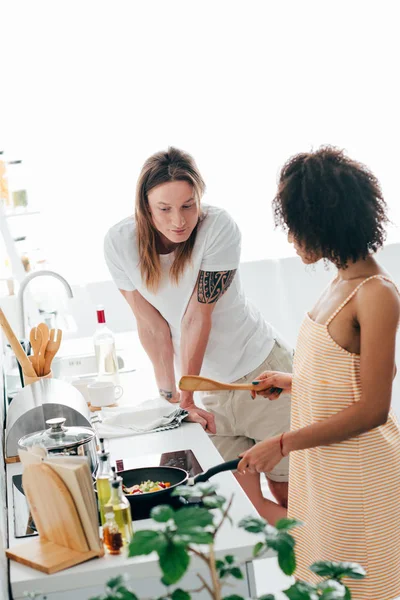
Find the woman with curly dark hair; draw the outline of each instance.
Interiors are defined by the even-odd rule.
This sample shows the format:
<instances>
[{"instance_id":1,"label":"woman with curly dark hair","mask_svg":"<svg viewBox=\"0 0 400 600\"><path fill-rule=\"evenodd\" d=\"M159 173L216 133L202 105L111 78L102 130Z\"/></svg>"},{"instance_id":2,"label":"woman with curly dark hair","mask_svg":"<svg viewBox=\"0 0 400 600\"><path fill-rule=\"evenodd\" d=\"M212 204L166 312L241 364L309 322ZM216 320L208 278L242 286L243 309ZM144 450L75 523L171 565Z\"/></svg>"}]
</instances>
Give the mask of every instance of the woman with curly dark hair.
<instances>
[{"instance_id":1,"label":"woman with curly dark hair","mask_svg":"<svg viewBox=\"0 0 400 600\"><path fill-rule=\"evenodd\" d=\"M337 266L337 273L301 326L294 359L293 375L279 372L264 372L258 377L259 394L276 401L282 390L292 393L291 431L259 443L243 454L239 470L254 472L269 471L282 457L290 454L289 497L288 515L305 523L295 534L298 563L297 576L303 580L318 579L306 567L318 559L356 561L367 570L367 578L349 583L353 600L391 600L400 596L400 429L391 408L392 383L395 373L395 342L400 313L399 293L388 274L375 259L374 252L381 247L385 238L386 207L377 178L364 166L333 147L324 147L315 152L300 154L291 158L281 170L278 192L273 202L276 222L288 230L288 238L305 264L311 264L323 259Z\"/></svg>"}]
</instances>

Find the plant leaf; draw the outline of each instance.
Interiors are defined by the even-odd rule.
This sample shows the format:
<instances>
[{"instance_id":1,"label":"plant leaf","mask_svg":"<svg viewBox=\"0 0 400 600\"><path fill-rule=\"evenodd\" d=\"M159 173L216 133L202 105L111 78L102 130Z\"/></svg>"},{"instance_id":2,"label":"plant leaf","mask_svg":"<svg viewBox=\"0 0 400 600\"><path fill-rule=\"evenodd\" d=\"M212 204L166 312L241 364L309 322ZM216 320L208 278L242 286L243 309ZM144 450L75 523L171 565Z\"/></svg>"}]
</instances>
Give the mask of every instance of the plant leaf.
<instances>
[{"instance_id":1,"label":"plant leaf","mask_svg":"<svg viewBox=\"0 0 400 600\"><path fill-rule=\"evenodd\" d=\"M257 600L275 600L275 596L270 594L266 594L268 595L264 595L258 598L260 599Z\"/></svg>"},{"instance_id":2,"label":"plant leaf","mask_svg":"<svg viewBox=\"0 0 400 600\"><path fill-rule=\"evenodd\" d=\"M169 585L176 583L180 580L186 571L190 562L190 556L184 547L170 543L167 544L158 551L159 557L159 564L163 574L163 579L166 584Z\"/></svg>"},{"instance_id":3,"label":"plant leaf","mask_svg":"<svg viewBox=\"0 0 400 600\"><path fill-rule=\"evenodd\" d=\"M159 551L164 546L166 546L167 542L163 533L159 531L147 530L142 530L135 533L130 542L128 555L129 557L143 555L147 555L154 551Z\"/></svg>"},{"instance_id":4,"label":"plant leaf","mask_svg":"<svg viewBox=\"0 0 400 600\"><path fill-rule=\"evenodd\" d=\"M223 579L227 574L228 576L228 572L226 568L224 567L220 569L219 570L219 575L220 579Z\"/></svg>"},{"instance_id":5,"label":"plant leaf","mask_svg":"<svg viewBox=\"0 0 400 600\"><path fill-rule=\"evenodd\" d=\"M243 597L235 594L227 596L226 596L222 599L225 600L246 600Z\"/></svg>"},{"instance_id":6,"label":"plant leaf","mask_svg":"<svg viewBox=\"0 0 400 600\"><path fill-rule=\"evenodd\" d=\"M117 576L108 580L106 584L107 588L109 588L111 591L112 590L124 584L125 583L125 579L124 576L120 575L118 576Z\"/></svg>"},{"instance_id":7,"label":"plant leaf","mask_svg":"<svg viewBox=\"0 0 400 600\"><path fill-rule=\"evenodd\" d=\"M284 530L286 531L295 527L303 525L304 524L300 521L296 519L292 518L282 518L276 522L275 526L277 530Z\"/></svg>"},{"instance_id":8,"label":"plant leaf","mask_svg":"<svg viewBox=\"0 0 400 600\"><path fill-rule=\"evenodd\" d=\"M177 538L177 544L180 540L184 544L194 543L199 544L206 544L208 545L212 543L214 539L212 533L206 531L201 527L195 527L191 529L184 529L183 531L180 529L177 530L177 534L173 539Z\"/></svg>"},{"instance_id":9,"label":"plant leaf","mask_svg":"<svg viewBox=\"0 0 400 600\"><path fill-rule=\"evenodd\" d=\"M174 513L174 520L179 530L183 532L188 529L192 529L198 527L205 527L213 523L213 516L207 509L199 507L183 507Z\"/></svg>"},{"instance_id":10,"label":"plant leaf","mask_svg":"<svg viewBox=\"0 0 400 600\"><path fill-rule=\"evenodd\" d=\"M240 568L238 567L232 567L232 568L228 570L228 573L237 579L243 579L243 574Z\"/></svg>"},{"instance_id":11,"label":"plant leaf","mask_svg":"<svg viewBox=\"0 0 400 600\"><path fill-rule=\"evenodd\" d=\"M345 587L346 591L345 598L344 600L351 600L351 594L350 590L346 585Z\"/></svg>"},{"instance_id":12,"label":"plant leaf","mask_svg":"<svg viewBox=\"0 0 400 600\"><path fill-rule=\"evenodd\" d=\"M138 597L132 592L124 587L125 588L118 588L116 591L115 596L114 594L110 597L114 600L114 598L118 598L118 600L138 600Z\"/></svg>"},{"instance_id":13,"label":"plant leaf","mask_svg":"<svg viewBox=\"0 0 400 600\"><path fill-rule=\"evenodd\" d=\"M318 600L318 595L315 586L311 584L301 581L296 581L291 587L284 591L284 594L291 600Z\"/></svg>"},{"instance_id":14,"label":"plant leaf","mask_svg":"<svg viewBox=\"0 0 400 600\"><path fill-rule=\"evenodd\" d=\"M226 555L225 558L225 562L230 565L234 564L235 560L235 556L231 555Z\"/></svg>"},{"instance_id":15,"label":"plant leaf","mask_svg":"<svg viewBox=\"0 0 400 600\"><path fill-rule=\"evenodd\" d=\"M180 496L184 498L197 497L203 498L212 494L217 490L217 486L209 482L202 482L204 483L199 483L193 486L179 486L172 491L172 496Z\"/></svg>"},{"instance_id":16,"label":"plant leaf","mask_svg":"<svg viewBox=\"0 0 400 600\"><path fill-rule=\"evenodd\" d=\"M172 600L191 600L191 597L189 593L179 588L177 588L172 592L171 597Z\"/></svg>"},{"instance_id":17,"label":"plant leaf","mask_svg":"<svg viewBox=\"0 0 400 600\"><path fill-rule=\"evenodd\" d=\"M260 533L264 531L267 523L264 519L252 517L246 517L240 521L238 525L240 527L251 533Z\"/></svg>"},{"instance_id":18,"label":"plant leaf","mask_svg":"<svg viewBox=\"0 0 400 600\"><path fill-rule=\"evenodd\" d=\"M317 561L311 565L310 570L322 577L326 577L339 580L343 577L348 577L354 579L360 579L365 578L366 572L362 566L357 563L349 562L319 561Z\"/></svg>"},{"instance_id":19,"label":"plant leaf","mask_svg":"<svg viewBox=\"0 0 400 600\"><path fill-rule=\"evenodd\" d=\"M259 555L263 549L264 548L264 544L263 542L259 542L254 546L253 551L253 557L255 557Z\"/></svg>"},{"instance_id":20,"label":"plant leaf","mask_svg":"<svg viewBox=\"0 0 400 600\"><path fill-rule=\"evenodd\" d=\"M295 554L293 548L289 548L284 549L280 548L278 551L278 563L281 569L286 575L290 576L295 572L296 568L296 559Z\"/></svg>"},{"instance_id":21,"label":"plant leaf","mask_svg":"<svg viewBox=\"0 0 400 600\"><path fill-rule=\"evenodd\" d=\"M335 580L330 579L322 582L318 584L317 589L323 592L319 597L324 600L344 600L346 596L346 589L344 585L339 582Z\"/></svg>"},{"instance_id":22,"label":"plant leaf","mask_svg":"<svg viewBox=\"0 0 400 600\"><path fill-rule=\"evenodd\" d=\"M293 537L289 533L282 531L274 535L269 534L265 537L266 541L266 545L276 551L278 555L278 563L283 572L287 575L292 575L296 568L296 560L294 550L294 546L295 542Z\"/></svg>"},{"instance_id":23,"label":"plant leaf","mask_svg":"<svg viewBox=\"0 0 400 600\"><path fill-rule=\"evenodd\" d=\"M175 512L170 506L166 505L161 505L157 506L152 509L150 514L151 518L157 522L166 522L174 517L174 512Z\"/></svg>"},{"instance_id":24,"label":"plant leaf","mask_svg":"<svg viewBox=\"0 0 400 600\"><path fill-rule=\"evenodd\" d=\"M216 508L222 508L226 502L226 500L223 496L217 495L210 495L212 496L207 496L203 497L202 501L205 507L213 509Z\"/></svg>"}]
</instances>

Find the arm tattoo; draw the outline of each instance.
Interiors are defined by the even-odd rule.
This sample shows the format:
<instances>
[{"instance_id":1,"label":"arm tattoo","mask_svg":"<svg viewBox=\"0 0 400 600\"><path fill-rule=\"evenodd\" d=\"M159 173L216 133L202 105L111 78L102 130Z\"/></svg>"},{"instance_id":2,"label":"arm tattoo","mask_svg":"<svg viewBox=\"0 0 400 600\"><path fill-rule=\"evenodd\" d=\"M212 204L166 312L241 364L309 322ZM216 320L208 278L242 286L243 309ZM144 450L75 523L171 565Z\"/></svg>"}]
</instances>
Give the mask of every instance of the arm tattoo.
<instances>
[{"instance_id":1,"label":"arm tattoo","mask_svg":"<svg viewBox=\"0 0 400 600\"><path fill-rule=\"evenodd\" d=\"M167 400L171 400L173 396L173 395L172 391L165 390L163 389L159 389L160 396Z\"/></svg>"},{"instance_id":2,"label":"arm tattoo","mask_svg":"<svg viewBox=\"0 0 400 600\"><path fill-rule=\"evenodd\" d=\"M216 303L220 297L228 290L235 276L236 270L232 270L230 271L220 271L216 272L210 271L200 271L199 274L197 292L198 302L206 304Z\"/></svg>"}]
</instances>

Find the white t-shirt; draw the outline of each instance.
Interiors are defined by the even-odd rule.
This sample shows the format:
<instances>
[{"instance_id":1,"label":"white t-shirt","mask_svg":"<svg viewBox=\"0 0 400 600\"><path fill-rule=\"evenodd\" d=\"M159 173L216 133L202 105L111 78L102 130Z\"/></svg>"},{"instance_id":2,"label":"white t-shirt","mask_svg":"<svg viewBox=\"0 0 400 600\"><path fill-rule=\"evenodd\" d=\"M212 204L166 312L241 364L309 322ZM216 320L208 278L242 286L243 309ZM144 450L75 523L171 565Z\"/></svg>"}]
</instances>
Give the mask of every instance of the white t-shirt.
<instances>
[{"instance_id":1,"label":"white t-shirt","mask_svg":"<svg viewBox=\"0 0 400 600\"><path fill-rule=\"evenodd\" d=\"M174 253L160 256L162 276L159 288L155 294L147 289L141 279L135 221L133 216L126 218L112 227L105 236L105 257L112 277L119 289L130 291L138 290L145 299L156 308L168 323L171 331L177 371L180 363L179 353L181 329L181 322L197 281L199 271L225 271L238 269L240 260L241 240L240 232L235 222L225 210L204 204L202 208L204 217L198 227L197 235L192 255L192 262L188 264L178 284L174 284L169 277L169 271L174 259ZM238 270L229 288L216 303L212 316L212 326L201 370L201 375L227 382L233 382L257 368L267 357L274 345L274 330L263 318L261 314L244 296Z\"/></svg>"}]
</instances>

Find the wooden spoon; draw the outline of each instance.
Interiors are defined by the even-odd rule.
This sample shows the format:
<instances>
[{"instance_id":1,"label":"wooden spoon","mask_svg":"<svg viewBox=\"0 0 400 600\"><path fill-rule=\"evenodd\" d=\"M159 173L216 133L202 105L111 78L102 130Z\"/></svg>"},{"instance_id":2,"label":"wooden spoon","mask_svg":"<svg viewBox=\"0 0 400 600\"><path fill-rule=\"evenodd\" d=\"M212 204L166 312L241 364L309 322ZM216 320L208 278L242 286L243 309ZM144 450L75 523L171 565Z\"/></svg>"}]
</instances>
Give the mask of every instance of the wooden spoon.
<instances>
[{"instance_id":1,"label":"wooden spoon","mask_svg":"<svg viewBox=\"0 0 400 600\"><path fill-rule=\"evenodd\" d=\"M62 329L50 329L49 340L47 344L45 357L44 368L44 375L46 375L50 372L51 366L52 361L60 346L62 339Z\"/></svg>"},{"instance_id":2,"label":"wooden spoon","mask_svg":"<svg viewBox=\"0 0 400 600\"><path fill-rule=\"evenodd\" d=\"M0 323L3 329L13 351L21 366L24 373L30 377L36 377L36 373L33 366L29 360L20 343L10 325L6 317L1 308L0 309Z\"/></svg>"},{"instance_id":3,"label":"wooden spoon","mask_svg":"<svg viewBox=\"0 0 400 600\"><path fill-rule=\"evenodd\" d=\"M250 383L240 384L219 382L215 380L199 376L184 376L180 379L179 386L180 389L186 391L203 391L226 390L247 390L256 391L258 386Z\"/></svg>"},{"instance_id":4,"label":"wooden spoon","mask_svg":"<svg viewBox=\"0 0 400 600\"><path fill-rule=\"evenodd\" d=\"M38 327L33 327L30 332L30 342L34 355L29 357L29 358L36 372L36 376L40 376L40 353L42 342L42 334Z\"/></svg>"},{"instance_id":5,"label":"wooden spoon","mask_svg":"<svg viewBox=\"0 0 400 600\"><path fill-rule=\"evenodd\" d=\"M44 376L45 358L46 350L49 339L49 331L48 326L44 323L40 323L38 326L38 330L40 330L42 335L42 341L40 351L39 360L40 376Z\"/></svg>"}]
</instances>

